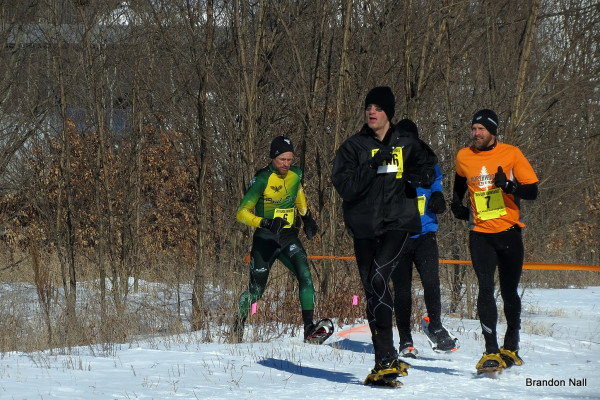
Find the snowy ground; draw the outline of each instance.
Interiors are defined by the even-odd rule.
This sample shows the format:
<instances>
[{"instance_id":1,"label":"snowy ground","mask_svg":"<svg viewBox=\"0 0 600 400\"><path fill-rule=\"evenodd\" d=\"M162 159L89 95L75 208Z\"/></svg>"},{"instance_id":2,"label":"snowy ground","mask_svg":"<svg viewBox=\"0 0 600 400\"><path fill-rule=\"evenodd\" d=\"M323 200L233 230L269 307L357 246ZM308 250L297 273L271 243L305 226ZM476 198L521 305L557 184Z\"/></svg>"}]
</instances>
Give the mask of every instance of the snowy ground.
<instances>
[{"instance_id":1,"label":"snowy ground","mask_svg":"<svg viewBox=\"0 0 600 400\"><path fill-rule=\"evenodd\" d=\"M526 291L523 300L523 325L520 354L525 362L524 366L511 368L495 379L475 376L474 367L484 350L478 321L447 318L444 322L459 338L462 347L454 354L439 354L432 352L422 332L414 332L415 346L420 350L421 358L413 361L407 377L402 377L403 387L395 389L366 387L361 383L373 365L372 347L367 327L359 325L346 326L321 346L305 345L298 337L288 337L266 343L220 344L203 344L194 333L168 340L155 339L130 346L121 346L113 357L95 357L87 347L75 349L75 355L59 355L15 353L3 354L0 360L0 399L255 399L363 399L373 396L391 396L395 398L460 399L508 398L513 399L561 399L600 398L600 286L584 289L534 289Z\"/></svg>"}]
</instances>

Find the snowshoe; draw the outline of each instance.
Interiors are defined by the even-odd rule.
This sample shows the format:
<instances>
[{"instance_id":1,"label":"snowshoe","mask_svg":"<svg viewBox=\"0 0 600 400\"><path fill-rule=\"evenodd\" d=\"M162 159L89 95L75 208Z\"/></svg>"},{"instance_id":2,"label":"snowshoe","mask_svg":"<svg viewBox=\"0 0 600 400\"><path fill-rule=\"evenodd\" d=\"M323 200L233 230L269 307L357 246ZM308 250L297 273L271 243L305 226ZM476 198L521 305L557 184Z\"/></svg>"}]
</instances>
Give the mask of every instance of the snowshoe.
<instances>
[{"instance_id":1,"label":"snowshoe","mask_svg":"<svg viewBox=\"0 0 600 400\"><path fill-rule=\"evenodd\" d=\"M406 358L410 358L414 359L418 358L418 350L414 347L412 342L406 342L400 346L399 353L399 357Z\"/></svg>"},{"instance_id":2,"label":"snowshoe","mask_svg":"<svg viewBox=\"0 0 600 400\"><path fill-rule=\"evenodd\" d=\"M507 366L505 362L500 355L500 353L484 353L481 359L476 365L476 370L478 375L483 374L500 373Z\"/></svg>"},{"instance_id":3,"label":"snowshoe","mask_svg":"<svg viewBox=\"0 0 600 400\"><path fill-rule=\"evenodd\" d=\"M524 363L522 359L518 356L518 351L514 351L508 350L502 347L500 350L500 356L505 363L507 368L508 368L514 365L520 366Z\"/></svg>"},{"instance_id":4,"label":"snowshoe","mask_svg":"<svg viewBox=\"0 0 600 400\"><path fill-rule=\"evenodd\" d=\"M332 335L334 331L334 327L333 322L329 319L322 319L315 324L311 324L305 327L304 332L304 342L311 344L322 344L326 340Z\"/></svg>"},{"instance_id":5,"label":"snowshoe","mask_svg":"<svg viewBox=\"0 0 600 400\"><path fill-rule=\"evenodd\" d=\"M407 370L411 365L395 358L386 360L376 363L370 374L366 378L363 385L398 387L403 384L397 380L398 377L407 375Z\"/></svg>"},{"instance_id":6,"label":"snowshoe","mask_svg":"<svg viewBox=\"0 0 600 400\"><path fill-rule=\"evenodd\" d=\"M422 319L422 328L433 350L437 352L453 352L457 350L460 346L457 338L453 335L443 326L434 332L429 330L429 323L430 321L428 315Z\"/></svg>"},{"instance_id":7,"label":"snowshoe","mask_svg":"<svg viewBox=\"0 0 600 400\"><path fill-rule=\"evenodd\" d=\"M378 386L389 387L394 388L403 386L402 384L397 378L398 375L390 374L381 376L381 375L370 373L366 378L363 385Z\"/></svg>"}]
</instances>

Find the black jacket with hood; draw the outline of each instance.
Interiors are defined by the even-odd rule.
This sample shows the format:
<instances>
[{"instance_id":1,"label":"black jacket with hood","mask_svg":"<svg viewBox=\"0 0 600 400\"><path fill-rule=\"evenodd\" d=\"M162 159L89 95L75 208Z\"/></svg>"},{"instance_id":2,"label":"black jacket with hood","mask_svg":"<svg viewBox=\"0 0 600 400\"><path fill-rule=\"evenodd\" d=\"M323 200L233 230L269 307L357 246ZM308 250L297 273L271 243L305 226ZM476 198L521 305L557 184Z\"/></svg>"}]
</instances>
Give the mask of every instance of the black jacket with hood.
<instances>
[{"instance_id":1,"label":"black jacket with hood","mask_svg":"<svg viewBox=\"0 0 600 400\"><path fill-rule=\"evenodd\" d=\"M408 231L412 234L420 233L421 225L416 196L416 186L429 187L435 179L435 166L437 158L426 150L411 134L392 125L381 143L375 136L373 131L365 124L360 131L343 142L336 154L332 175L333 184L343 201L344 221L352 237L360 239L376 237L390 230ZM403 175L399 178L397 173L378 173L376 168L371 168L370 162L375 149L380 149L387 146L402 147L402 163Z\"/></svg>"}]
</instances>

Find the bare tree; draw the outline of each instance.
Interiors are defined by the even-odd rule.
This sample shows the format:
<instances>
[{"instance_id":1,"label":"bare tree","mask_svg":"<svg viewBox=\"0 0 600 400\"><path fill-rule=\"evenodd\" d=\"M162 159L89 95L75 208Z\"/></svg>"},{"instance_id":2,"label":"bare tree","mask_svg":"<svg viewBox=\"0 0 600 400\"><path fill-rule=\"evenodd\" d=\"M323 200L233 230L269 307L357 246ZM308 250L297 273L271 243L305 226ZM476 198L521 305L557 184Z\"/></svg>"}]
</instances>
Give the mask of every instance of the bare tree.
<instances>
[{"instance_id":1,"label":"bare tree","mask_svg":"<svg viewBox=\"0 0 600 400\"><path fill-rule=\"evenodd\" d=\"M38 282L48 281L64 293L66 304L61 321L48 329L54 341L71 346L84 336L75 334L86 316L78 312L77 285L82 276L100 279L100 307L104 341L121 340L132 327L122 323L128 317L130 281L146 276L174 284L178 305L187 300L179 297L179 287L188 282L193 286L191 325L194 329L209 329L211 321L223 321L228 311L208 311L204 302L215 287L224 293L237 293L248 280L243 259L249 248L251 230L235 222L235 212L255 170L268 163L268 143L279 134L289 135L296 145L308 195L321 227L318 239L305 243L311 255L344 256L352 254L352 241L345 232L339 199L330 183L331 164L339 144L363 125L363 97L372 86L389 85L396 92L396 119L408 117L418 122L421 138L430 143L438 155L446 198L450 198L457 150L469 144L469 123L475 110L492 107L500 117L500 140L520 146L541 178L539 200L522 204L528 228L523 231L528 260L598 263L598 151L600 4L591 0L464 2L379 0L371 3L342 0L279 2L271 0L248 2L134 0L130 1L42 0L31 2L0 2L0 237L10 253L0 275L17 272L46 255L57 258L56 272L38 270ZM351 288L357 275L351 264L331 260L312 263L323 304L338 292L338 285ZM448 212L441 216L438 237L442 259L468 259L467 227ZM474 313L472 271L466 266L441 267L454 310ZM36 228L39 252L26 246ZM67 329L68 335L57 334L57 329Z\"/></svg>"}]
</instances>

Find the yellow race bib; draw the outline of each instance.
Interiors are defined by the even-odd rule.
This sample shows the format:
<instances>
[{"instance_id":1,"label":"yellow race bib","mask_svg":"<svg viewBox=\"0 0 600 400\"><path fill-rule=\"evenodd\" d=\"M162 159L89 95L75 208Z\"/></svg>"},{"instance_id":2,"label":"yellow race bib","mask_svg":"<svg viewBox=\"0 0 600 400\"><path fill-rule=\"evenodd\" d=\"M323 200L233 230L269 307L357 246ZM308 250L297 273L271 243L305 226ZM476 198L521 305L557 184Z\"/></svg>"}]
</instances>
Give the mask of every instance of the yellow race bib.
<instances>
[{"instance_id":1,"label":"yellow race bib","mask_svg":"<svg viewBox=\"0 0 600 400\"><path fill-rule=\"evenodd\" d=\"M285 219L289 224L284 227L285 228L290 228L294 225L295 209L293 208L278 209L280 208L276 209L275 209L273 218L277 218L278 217Z\"/></svg>"},{"instance_id":2,"label":"yellow race bib","mask_svg":"<svg viewBox=\"0 0 600 400\"><path fill-rule=\"evenodd\" d=\"M482 220L488 220L501 217L507 214L502 192L500 188L493 189L476 192L474 194L475 207L476 209L478 218Z\"/></svg>"},{"instance_id":3,"label":"yellow race bib","mask_svg":"<svg viewBox=\"0 0 600 400\"><path fill-rule=\"evenodd\" d=\"M396 179L401 179L403 174L403 158L402 147L395 147L392 152L392 159L388 162L383 162L384 165L378 166L377 172L378 174L387 173L396 173ZM372 149L372 153L371 156L374 156L380 149Z\"/></svg>"},{"instance_id":4,"label":"yellow race bib","mask_svg":"<svg viewBox=\"0 0 600 400\"><path fill-rule=\"evenodd\" d=\"M426 196L424 195L420 195L422 196L418 196L418 208L420 216L423 216L425 213Z\"/></svg>"}]
</instances>

